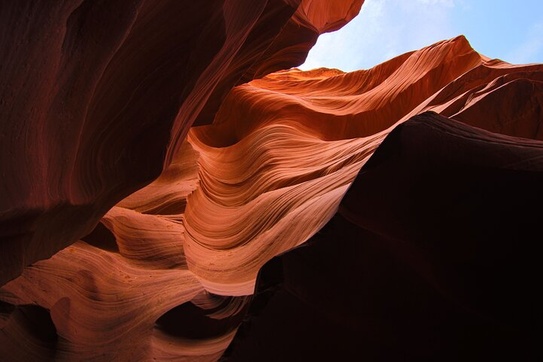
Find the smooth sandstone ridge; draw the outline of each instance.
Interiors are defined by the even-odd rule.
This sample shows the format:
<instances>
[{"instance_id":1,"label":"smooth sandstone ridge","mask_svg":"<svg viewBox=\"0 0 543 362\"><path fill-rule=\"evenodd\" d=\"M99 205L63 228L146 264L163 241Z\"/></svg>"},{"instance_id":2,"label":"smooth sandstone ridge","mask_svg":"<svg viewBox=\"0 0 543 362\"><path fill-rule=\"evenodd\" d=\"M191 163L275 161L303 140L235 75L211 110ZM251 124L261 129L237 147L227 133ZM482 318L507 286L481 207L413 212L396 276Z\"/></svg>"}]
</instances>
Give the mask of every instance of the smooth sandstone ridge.
<instances>
[{"instance_id":1,"label":"smooth sandstone ridge","mask_svg":"<svg viewBox=\"0 0 543 362\"><path fill-rule=\"evenodd\" d=\"M1 29L2 69L0 76L2 108L0 163L2 174L0 209L0 259L2 284L20 274L23 268L38 260L47 258L92 231L101 217L119 201L156 179L171 162L192 125L210 123L222 99L233 86L274 71L300 64L320 33L344 24L358 13L363 1L339 1L331 5L324 1L300 0L236 0L188 2L173 0L157 2L140 0L120 1L64 1L52 3L44 1L3 3L0 18Z\"/></svg>"},{"instance_id":2,"label":"smooth sandstone ridge","mask_svg":"<svg viewBox=\"0 0 543 362\"><path fill-rule=\"evenodd\" d=\"M475 360L537 356L541 330L540 298L536 292L541 273L536 252L543 179L543 64L516 65L480 55L462 35L407 53L370 69L346 73L336 69L297 70L319 34L338 29L357 15L364 1L261 1L235 0L190 2L168 1L41 2L4 4L0 16L2 58L0 98L3 119L0 125L0 269L0 360L187 361L255 361L346 360L354 354L365 360Z\"/></svg>"}]
</instances>

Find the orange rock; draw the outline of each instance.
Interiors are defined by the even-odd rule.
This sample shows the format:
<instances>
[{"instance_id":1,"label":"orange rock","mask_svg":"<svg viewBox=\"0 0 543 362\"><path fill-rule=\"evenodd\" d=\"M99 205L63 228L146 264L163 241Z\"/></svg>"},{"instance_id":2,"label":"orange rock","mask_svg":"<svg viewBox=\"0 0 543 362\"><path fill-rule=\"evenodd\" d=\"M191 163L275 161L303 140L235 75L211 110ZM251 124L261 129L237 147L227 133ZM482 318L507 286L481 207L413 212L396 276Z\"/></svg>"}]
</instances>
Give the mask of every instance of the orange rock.
<instances>
[{"instance_id":1,"label":"orange rock","mask_svg":"<svg viewBox=\"0 0 543 362\"><path fill-rule=\"evenodd\" d=\"M0 123L0 331L0 359L27 360L50 356L57 360L218 360L222 355L257 360L272 356L285 358L272 343L283 343L287 351L328 357L325 343L314 349L303 336L329 341L335 351L352 352L369 339L367 358L377 358L381 347L391 358L406 353L419 359L443 354L445 346L462 360L463 346L478 345L482 354L488 346L510 340L512 350L533 351L532 337L541 325L531 308L521 309L523 299L538 300L528 286L538 281L533 239L539 218L528 210L543 201L538 186L543 179L541 157L542 64L514 65L478 54L462 35L399 56L373 68L347 73L326 67L305 72L293 67L300 64L320 33L337 29L357 15L364 1L207 1L193 5L171 0L152 5L144 1L47 4L38 1L25 8L15 2L0 13L0 43L5 52L0 79L0 106L6 118ZM249 328L241 321L257 314L278 338L262 341L261 327ZM472 321L486 337L482 340L461 337ZM451 334L437 334L441 345L427 346L434 330L450 328ZM423 309L417 303L414 291L423 293ZM500 290L522 299L502 298ZM408 327L419 321L421 327L415 332ZM394 308L392 325L386 308ZM506 329L489 333L498 324ZM288 331L277 329L280 320ZM510 267L515 280L507 280Z\"/></svg>"},{"instance_id":2,"label":"orange rock","mask_svg":"<svg viewBox=\"0 0 543 362\"><path fill-rule=\"evenodd\" d=\"M38 260L47 258L92 231L99 220L113 205L156 179L176 156L191 125L210 123L225 94L235 85L274 70L299 65L304 59L310 46L302 52L285 49L284 42L289 39L292 46L318 36L314 29L306 29L301 40L297 38L301 28L284 27L298 10L300 0L280 1L254 0L206 1L192 4L171 0L157 4L146 1L109 1L108 3L68 1L53 5L46 1L37 1L30 4L15 3L4 6L0 16L2 60L0 106L3 117L0 127L0 163L2 179L0 186L0 285L15 278L24 267ZM345 22L353 16L360 1L355 2Z\"/></svg>"}]
</instances>

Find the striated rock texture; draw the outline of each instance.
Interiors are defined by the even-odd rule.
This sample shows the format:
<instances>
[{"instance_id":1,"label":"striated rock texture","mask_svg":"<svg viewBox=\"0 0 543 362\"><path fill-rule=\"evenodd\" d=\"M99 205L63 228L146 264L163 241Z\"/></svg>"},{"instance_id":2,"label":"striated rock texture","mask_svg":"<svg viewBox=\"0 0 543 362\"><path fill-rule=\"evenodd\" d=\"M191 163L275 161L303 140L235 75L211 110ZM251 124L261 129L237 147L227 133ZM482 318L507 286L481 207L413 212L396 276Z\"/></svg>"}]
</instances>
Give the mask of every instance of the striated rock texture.
<instances>
[{"instance_id":1,"label":"striated rock texture","mask_svg":"<svg viewBox=\"0 0 543 362\"><path fill-rule=\"evenodd\" d=\"M273 259L262 268L250 317L241 328L228 353L233 361L324 360L351 360L351 356L370 361L453 361L510 360L537 361L543 356L540 347L542 315L540 308L543 299L537 289L542 270L537 251L540 235L540 214L536 211L542 200L543 165L539 161L543 152L543 144L539 141L500 135L476 128L429 111L413 117L393 130L363 167L345 195L332 219L303 246Z\"/></svg>"},{"instance_id":2,"label":"striated rock texture","mask_svg":"<svg viewBox=\"0 0 543 362\"><path fill-rule=\"evenodd\" d=\"M0 258L2 284L19 275L24 267L38 260L46 258L92 231L103 214L119 201L154 180L172 162L192 124L209 124L224 95L235 85L276 70L300 64L320 33L338 28L358 13L363 0L338 1L331 5L324 1L279 0L168 1L122 0L107 1L73 0L55 2L39 1L3 1L0 16L1 84L0 165L2 180L0 187Z\"/></svg>"},{"instance_id":3,"label":"striated rock texture","mask_svg":"<svg viewBox=\"0 0 543 362\"><path fill-rule=\"evenodd\" d=\"M303 71L290 67L300 64L320 33L338 29L357 14L364 1L225 1L171 1L86 1L1 3L0 152L0 360L187 361L260 361L349 360L353 354L361 360L538 360L542 326L537 287L541 274L536 251L540 235L538 206L543 202L542 64L514 65L478 54L461 35L400 56L373 68L349 73L327 68Z\"/></svg>"}]
</instances>

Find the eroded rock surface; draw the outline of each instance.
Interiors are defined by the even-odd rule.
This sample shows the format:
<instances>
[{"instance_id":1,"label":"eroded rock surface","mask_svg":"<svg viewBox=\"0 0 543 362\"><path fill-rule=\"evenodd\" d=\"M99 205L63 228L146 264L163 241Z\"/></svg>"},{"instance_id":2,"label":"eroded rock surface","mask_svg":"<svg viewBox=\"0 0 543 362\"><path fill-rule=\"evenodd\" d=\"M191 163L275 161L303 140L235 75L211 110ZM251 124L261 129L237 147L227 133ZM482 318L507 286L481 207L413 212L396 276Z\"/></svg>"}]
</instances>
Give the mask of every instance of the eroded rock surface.
<instances>
[{"instance_id":1,"label":"eroded rock surface","mask_svg":"<svg viewBox=\"0 0 543 362\"><path fill-rule=\"evenodd\" d=\"M301 72L298 68L320 33L336 30L358 14L363 1L222 1L185 2L115 1L17 2L1 5L1 60L0 186L0 357L10 360L124 360L251 361L301 360L313 357L340 358L354 353L371 360L410 359L469 359L474 356L511 356L520 351L527 360L536 355L541 322L535 285L541 275L536 258L539 215L535 211L543 200L543 133L541 125L543 64L516 65L479 55L461 35L397 57L370 69L347 73L324 68Z\"/></svg>"}]
</instances>

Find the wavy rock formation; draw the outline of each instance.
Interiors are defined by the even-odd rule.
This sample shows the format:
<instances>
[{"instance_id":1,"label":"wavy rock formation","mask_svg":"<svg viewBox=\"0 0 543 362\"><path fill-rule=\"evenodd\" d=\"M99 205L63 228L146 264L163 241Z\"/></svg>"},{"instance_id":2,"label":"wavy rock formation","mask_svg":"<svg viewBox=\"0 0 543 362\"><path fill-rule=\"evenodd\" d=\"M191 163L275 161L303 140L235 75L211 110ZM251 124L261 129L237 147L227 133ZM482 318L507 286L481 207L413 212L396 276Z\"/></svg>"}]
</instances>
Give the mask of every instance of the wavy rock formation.
<instances>
[{"instance_id":1,"label":"wavy rock formation","mask_svg":"<svg viewBox=\"0 0 543 362\"><path fill-rule=\"evenodd\" d=\"M347 73L334 69L296 70L320 33L338 29L357 14L364 1L264 1L228 0L217 2L112 2L12 3L0 12L3 56L1 107L7 118L1 123L0 238L0 360L118 360L249 361L306 360L319 357L346 358L354 354L370 360L473 359L524 354L524 361L537 355L542 321L536 287L540 274L535 250L539 218L536 211L543 198L543 134L541 128L543 64L515 65L480 55L462 35L397 57L371 69Z\"/></svg>"},{"instance_id":2,"label":"wavy rock formation","mask_svg":"<svg viewBox=\"0 0 543 362\"><path fill-rule=\"evenodd\" d=\"M192 124L209 124L224 95L235 85L276 70L300 64L321 32L337 28L357 15L363 0L339 1L333 5L311 0L235 0L190 2L173 0L163 1L94 1L68 0L51 4L47 1L27 1L2 4L0 19L1 29L2 69L0 76L2 108L0 164L2 176L0 212L1 284L14 278L29 264L48 257L92 231L101 217L117 202L156 179L172 161Z\"/></svg>"},{"instance_id":3,"label":"wavy rock formation","mask_svg":"<svg viewBox=\"0 0 543 362\"><path fill-rule=\"evenodd\" d=\"M252 317L244 325L232 345L231 361L319 360L349 360L356 355L357 359L374 361L419 360L457 361L510 360L537 361L543 356L539 346L542 320L540 306L543 301L536 287L542 271L537 251L540 238L540 217L536 210L543 200L540 188L543 181L543 142L493 133L427 111L396 127L388 136L364 166L342 200L334 217L304 245L273 259L263 266L256 292L255 307L249 312Z\"/></svg>"},{"instance_id":4,"label":"wavy rock formation","mask_svg":"<svg viewBox=\"0 0 543 362\"><path fill-rule=\"evenodd\" d=\"M345 191L367 159L390 131L413 116L428 111L434 111L493 132L540 140L543 135L540 126L542 65L515 66L496 60L490 60L474 51L464 37L458 37L391 60L370 70L348 73L325 69L303 72L296 70L279 72L237 87L228 95L213 124L209 126L192 128L187 139L200 153L201 186L189 196L185 214L187 262L208 288L222 294L251 293L258 269L271 257L304 242L332 217ZM497 94L517 100L514 110L496 111L496 103L485 99L497 100ZM520 118L506 118L518 111L522 110ZM284 244L276 243L277 238L285 239Z\"/></svg>"}]
</instances>

